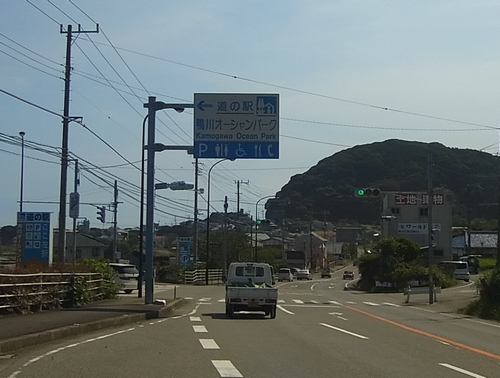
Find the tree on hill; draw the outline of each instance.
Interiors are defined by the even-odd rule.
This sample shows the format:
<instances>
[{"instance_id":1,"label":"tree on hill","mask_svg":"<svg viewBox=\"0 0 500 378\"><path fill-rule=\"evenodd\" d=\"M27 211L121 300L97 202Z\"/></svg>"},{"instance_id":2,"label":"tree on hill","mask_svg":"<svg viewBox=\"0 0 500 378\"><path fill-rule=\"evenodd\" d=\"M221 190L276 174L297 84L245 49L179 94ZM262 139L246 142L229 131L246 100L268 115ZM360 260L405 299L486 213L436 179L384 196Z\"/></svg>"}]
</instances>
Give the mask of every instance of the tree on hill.
<instances>
[{"instance_id":1,"label":"tree on hill","mask_svg":"<svg viewBox=\"0 0 500 378\"><path fill-rule=\"evenodd\" d=\"M276 200L268 200L266 217L276 221L281 219L284 210L286 219L301 219L312 216L319 220L322 210L328 213L326 220L334 223L344 220L366 224L379 223L381 203L375 198L356 198L353 193L357 188L376 187L384 191L427 191L428 156L432 156L433 164L433 179L434 187L448 189L453 193L453 209L455 225L465 225L468 212L472 219L479 218L490 220L497 218L498 210L496 204L498 200L498 169L500 158L483 152L469 149L450 148L438 143L425 143L392 139L386 141L357 146L339 152L320 161L305 173L296 175L277 193L278 198L288 200L283 208Z\"/></svg>"}]
</instances>

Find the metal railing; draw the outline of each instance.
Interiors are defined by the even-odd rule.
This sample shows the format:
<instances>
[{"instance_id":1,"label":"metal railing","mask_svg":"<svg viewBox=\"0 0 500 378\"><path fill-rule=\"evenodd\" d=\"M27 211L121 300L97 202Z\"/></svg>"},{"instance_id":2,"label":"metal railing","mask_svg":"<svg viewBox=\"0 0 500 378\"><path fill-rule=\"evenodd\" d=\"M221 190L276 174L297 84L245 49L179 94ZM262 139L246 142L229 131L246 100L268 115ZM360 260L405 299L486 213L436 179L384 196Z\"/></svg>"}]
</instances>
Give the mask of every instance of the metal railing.
<instances>
[{"instance_id":1,"label":"metal railing","mask_svg":"<svg viewBox=\"0 0 500 378\"><path fill-rule=\"evenodd\" d=\"M184 277L185 284L196 285L205 285L206 281L206 269L196 269L198 270L185 271ZM223 278L223 269L208 269L208 281L209 285L221 285L224 283Z\"/></svg>"},{"instance_id":2,"label":"metal railing","mask_svg":"<svg viewBox=\"0 0 500 378\"><path fill-rule=\"evenodd\" d=\"M57 308L61 306L66 302L71 300L70 293L72 286L79 283L84 285L86 290L91 297L98 298L101 294L102 275L98 273L34 273L32 274L0 274L0 312L33 311L40 311L46 308Z\"/></svg>"}]
</instances>

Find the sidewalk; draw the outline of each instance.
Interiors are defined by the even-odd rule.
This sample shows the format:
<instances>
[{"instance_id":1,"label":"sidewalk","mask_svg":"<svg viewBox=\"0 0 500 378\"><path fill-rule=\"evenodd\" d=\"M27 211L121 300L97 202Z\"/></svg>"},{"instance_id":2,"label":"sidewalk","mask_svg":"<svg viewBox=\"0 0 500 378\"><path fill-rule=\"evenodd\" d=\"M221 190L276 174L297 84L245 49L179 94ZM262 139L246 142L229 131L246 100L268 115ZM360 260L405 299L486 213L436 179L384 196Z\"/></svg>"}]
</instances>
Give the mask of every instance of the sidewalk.
<instances>
[{"instance_id":1,"label":"sidewalk","mask_svg":"<svg viewBox=\"0 0 500 378\"><path fill-rule=\"evenodd\" d=\"M144 320L165 317L169 316L173 311L186 303L184 299L166 299L166 305L145 304L145 298L138 298L136 293L129 296L122 296L116 299L99 301L75 308L45 311L36 313L21 315L0 315L0 355L27 347L69 336L73 336L106 328Z\"/></svg>"}]
</instances>

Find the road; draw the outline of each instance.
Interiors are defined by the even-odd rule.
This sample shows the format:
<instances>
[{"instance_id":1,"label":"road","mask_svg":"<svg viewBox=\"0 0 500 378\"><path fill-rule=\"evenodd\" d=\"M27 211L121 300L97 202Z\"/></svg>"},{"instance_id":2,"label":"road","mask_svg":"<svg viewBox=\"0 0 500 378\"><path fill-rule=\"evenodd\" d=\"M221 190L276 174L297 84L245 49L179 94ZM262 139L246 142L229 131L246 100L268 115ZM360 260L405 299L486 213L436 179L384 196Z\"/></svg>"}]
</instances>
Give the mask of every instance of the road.
<instances>
[{"instance_id":1,"label":"road","mask_svg":"<svg viewBox=\"0 0 500 378\"><path fill-rule=\"evenodd\" d=\"M500 324L455 314L424 304L406 304L403 294L369 294L346 290L340 271L330 278L279 284L279 309L276 319L269 319L258 313L241 313L231 320L224 315L224 287L178 287L178 295L190 299L189 304L177 311L174 317L135 324L62 340L24 350L14 358L0 362L0 377L29 377L185 377L317 377L350 376L358 378L417 378L438 376L442 378L484 377L497 378L500 370ZM474 289L466 286L454 291L456 295L469 295Z\"/></svg>"}]
</instances>

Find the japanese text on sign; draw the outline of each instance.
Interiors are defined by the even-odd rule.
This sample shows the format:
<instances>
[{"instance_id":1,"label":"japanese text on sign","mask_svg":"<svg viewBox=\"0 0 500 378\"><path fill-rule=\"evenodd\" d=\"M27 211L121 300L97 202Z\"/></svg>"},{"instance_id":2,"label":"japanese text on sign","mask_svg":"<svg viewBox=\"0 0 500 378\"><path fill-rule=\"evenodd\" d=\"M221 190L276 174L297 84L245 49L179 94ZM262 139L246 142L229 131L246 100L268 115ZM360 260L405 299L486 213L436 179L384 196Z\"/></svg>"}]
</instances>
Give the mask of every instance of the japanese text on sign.
<instances>
[{"instance_id":1,"label":"japanese text on sign","mask_svg":"<svg viewBox=\"0 0 500 378\"><path fill-rule=\"evenodd\" d=\"M427 234L428 232L428 224L426 223L399 223L398 226L398 233L401 234ZM433 223L433 231L441 230L441 226L439 223L435 223L434 225Z\"/></svg>"},{"instance_id":2,"label":"japanese text on sign","mask_svg":"<svg viewBox=\"0 0 500 378\"><path fill-rule=\"evenodd\" d=\"M279 94L236 94L224 93L222 94L195 94L194 99L195 104L194 131L194 156L208 158L212 157L221 158L235 158L274 159L278 158L279 148Z\"/></svg>"},{"instance_id":3,"label":"japanese text on sign","mask_svg":"<svg viewBox=\"0 0 500 378\"><path fill-rule=\"evenodd\" d=\"M413 193L400 193L395 195L395 204L398 205L418 205L416 204L427 205L428 203L428 194L420 194L420 195ZM444 205L444 194L433 194L433 205Z\"/></svg>"}]
</instances>

